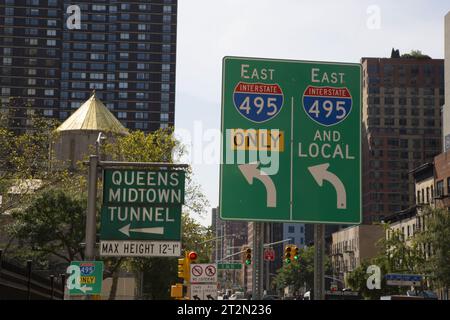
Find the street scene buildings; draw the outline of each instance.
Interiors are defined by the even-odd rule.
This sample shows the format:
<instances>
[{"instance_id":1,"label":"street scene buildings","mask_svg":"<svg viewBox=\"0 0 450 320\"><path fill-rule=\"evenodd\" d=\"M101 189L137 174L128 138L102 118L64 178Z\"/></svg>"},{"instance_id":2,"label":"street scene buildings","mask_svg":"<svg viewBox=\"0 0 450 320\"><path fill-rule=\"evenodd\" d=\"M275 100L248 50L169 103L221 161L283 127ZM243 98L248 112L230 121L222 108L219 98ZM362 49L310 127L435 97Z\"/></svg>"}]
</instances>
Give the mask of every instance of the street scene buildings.
<instances>
[{"instance_id":1,"label":"street scene buildings","mask_svg":"<svg viewBox=\"0 0 450 320\"><path fill-rule=\"evenodd\" d=\"M178 0L121 1L11 0L0 2L0 300L12 299L121 300L135 299L164 300L394 299L398 298L449 299L450 186L450 12L441 17L444 28L444 59L429 56L419 40L409 52L380 42L386 54L373 56L370 49L352 62L312 62L302 56L239 58L232 47L221 56L220 70L202 66L210 53L202 51L195 74L183 75L185 89L178 90L180 60L179 43L186 45ZM203 125L214 122L208 111L196 112L195 105L204 101L221 111L220 127L213 132L177 127L176 122L194 113ZM213 102L205 96L186 102L187 88L208 92L223 89ZM214 178L203 161L209 154L217 153ZM195 77L213 72L222 86ZM216 148L194 149L217 136ZM224 36L203 37L197 41L219 43ZM198 141L185 140L191 131ZM210 191L212 180L218 190ZM370 286L368 278L377 277Z\"/></svg>"}]
</instances>

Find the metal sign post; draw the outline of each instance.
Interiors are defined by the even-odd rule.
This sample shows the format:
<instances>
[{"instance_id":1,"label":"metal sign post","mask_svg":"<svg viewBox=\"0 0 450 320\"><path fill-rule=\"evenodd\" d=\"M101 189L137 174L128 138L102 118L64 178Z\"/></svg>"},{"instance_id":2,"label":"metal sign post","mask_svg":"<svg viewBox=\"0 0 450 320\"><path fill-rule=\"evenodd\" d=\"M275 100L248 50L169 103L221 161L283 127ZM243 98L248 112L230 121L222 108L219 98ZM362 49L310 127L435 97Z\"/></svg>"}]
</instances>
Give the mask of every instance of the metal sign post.
<instances>
[{"instance_id":1,"label":"metal sign post","mask_svg":"<svg viewBox=\"0 0 450 320\"><path fill-rule=\"evenodd\" d=\"M324 300L325 296L324 295L325 290L324 275L324 261L325 241L324 237L325 229L325 224L314 224L314 245L315 249L314 260L314 300Z\"/></svg>"},{"instance_id":2,"label":"metal sign post","mask_svg":"<svg viewBox=\"0 0 450 320\"><path fill-rule=\"evenodd\" d=\"M98 155L90 155L89 160L88 185L88 202L87 206L86 227L86 239L85 256L85 260L88 261L95 260L96 229L96 209L97 187L97 177Z\"/></svg>"},{"instance_id":3,"label":"metal sign post","mask_svg":"<svg viewBox=\"0 0 450 320\"><path fill-rule=\"evenodd\" d=\"M253 290L252 297L253 300L260 300L262 297L263 273L263 232L264 224L260 222L254 222L253 234L254 232L253 242L254 262L253 267L252 286Z\"/></svg>"}]
</instances>

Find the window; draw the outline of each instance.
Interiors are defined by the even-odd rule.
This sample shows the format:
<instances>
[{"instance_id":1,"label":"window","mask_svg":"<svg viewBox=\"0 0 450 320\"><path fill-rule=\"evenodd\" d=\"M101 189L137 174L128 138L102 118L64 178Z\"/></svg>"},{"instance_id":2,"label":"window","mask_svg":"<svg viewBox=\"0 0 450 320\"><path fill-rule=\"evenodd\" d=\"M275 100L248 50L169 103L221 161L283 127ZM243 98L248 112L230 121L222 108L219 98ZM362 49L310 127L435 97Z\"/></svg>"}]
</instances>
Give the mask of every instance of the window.
<instances>
[{"instance_id":1,"label":"window","mask_svg":"<svg viewBox=\"0 0 450 320\"><path fill-rule=\"evenodd\" d=\"M47 30L47 36L56 36L56 30Z\"/></svg>"},{"instance_id":2,"label":"window","mask_svg":"<svg viewBox=\"0 0 450 320\"><path fill-rule=\"evenodd\" d=\"M56 40L47 40L47 45L50 46L56 46Z\"/></svg>"},{"instance_id":3,"label":"window","mask_svg":"<svg viewBox=\"0 0 450 320\"><path fill-rule=\"evenodd\" d=\"M118 117L119 119L123 119L127 118L127 113L125 112L118 112Z\"/></svg>"},{"instance_id":4,"label":"window","mask_svg":"<svg viewBox=\"0 0 450 320\"><path fill-rule=\"evenodd\" d=\"M438 197L440 197L444 195L443 190L444 192L443 187L443 180L439 180L441 181L437 181L436 186L436 192Z\"/></svg>"},{"instance_id":5,"label":"window","mask_svg":"<svg viewBox=\"0 0 450 320\"><path fill-rule=\"evenodd\" d=\"M6 57L4 57L3 60L3 64L6 65L11 65L12 63L12 58Z\"/></svg>"},{"instance_id":6,"label":"window","mask_svg":"<svg viewBox=\"0 0 450 320\"><path fill-rule=\"evenodd\" d=\"M45 109L43 113L45 117L46 116L53 116L53 110L51 109Z\"/></svg>"},{"instance_id":7,"label":"window","mask_svg":"<svg viewBox=\"0 0 450 320\"><path fill-rule=\"evenodd\" d=\"M104 77L103 73L91 73L90 75L90 79L101 80L105 79L104 78Z\"/></svg>"},{"instance_id":8,"label":"window","mask_svg":"<svg viewBox=\"0 0 450 320\"><path fill-rule=\"evenodd\" d=\"M106 10L106 6L104 5L92 5L92 10L95 11L104 11Z\"/></svg>"},{"instance_id":9,"label":"window","mask_svg":"<svg viewBox=\"0 0 450 320\"><path fill-rule=\"evenodd\" d=\"M36 90L34 89L27 89L27 94L30 95L35 95L36 94Z\"/></svg>"},{"instance_id":10,"label":"window","mask_svg":"<svg viewBox=\"0 0 450 320\"><path fill-rule=\"evenodd\" d=\"M2 88L2 95L9 95L10 93L10 88Z\"/></svg>"},{"instance_id":11,"label":"window","mask_svg":"<svg viewBox=\"0 0 450 320\"><path fill-rule=\"evenodd\" d=\"M295 227L293 226L288 226L288 233L295 233Z\"/></svg>"},{"instance_id":12,"label":"window","mask_svg":"<svg viewBox=\"0 0 450 320\"><path fill-rule=\"evenodd\" d=\"M169 120L169 116L168 113L161 113L160 116L160 121L167 122Z\"/></svg>"}]
</instances>

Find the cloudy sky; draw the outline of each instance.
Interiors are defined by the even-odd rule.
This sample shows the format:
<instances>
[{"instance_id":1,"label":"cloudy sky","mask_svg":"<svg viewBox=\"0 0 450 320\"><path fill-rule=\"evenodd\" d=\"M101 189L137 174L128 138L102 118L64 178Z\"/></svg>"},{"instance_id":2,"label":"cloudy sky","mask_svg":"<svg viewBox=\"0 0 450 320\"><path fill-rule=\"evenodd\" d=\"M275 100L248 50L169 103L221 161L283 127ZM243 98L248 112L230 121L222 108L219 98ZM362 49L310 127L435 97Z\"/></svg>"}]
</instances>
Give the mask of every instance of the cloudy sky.
<instances>
[{"instance_id":1,"label":"cloudy sky","mask_svg":"<svg viewBox=\"0 0 450 320\"><path fill-rule=\"evenodd\" d=\"M176 107L176 127L190 154L183 160L192 164L196 180L201 186L210 203L210 208L218 206L220 141L217 133L220 128L221 104L221 61L224 56L233 56L344 62L359 62L361 57L389 57L392 48L399 49L401 54L417 49L434 58L444 58L444 16L450 9L450 2L441 0L378 1L344 0L336 1L268 0L178 0ZM209 225L211 220L209 208L205 217L197 217L202 224Z\"/></svg>"}]
</instances>

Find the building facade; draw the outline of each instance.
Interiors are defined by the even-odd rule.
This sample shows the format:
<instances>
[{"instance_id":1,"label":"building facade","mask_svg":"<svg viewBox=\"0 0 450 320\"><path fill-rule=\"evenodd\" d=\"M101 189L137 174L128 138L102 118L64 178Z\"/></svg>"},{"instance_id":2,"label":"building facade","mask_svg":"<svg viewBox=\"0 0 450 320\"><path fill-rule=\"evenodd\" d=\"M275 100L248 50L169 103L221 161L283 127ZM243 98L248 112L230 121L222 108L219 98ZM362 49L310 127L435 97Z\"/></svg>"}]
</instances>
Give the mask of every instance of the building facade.
<instances>
[{"instance_id":1,"label":"building facade","mask_svg":"<svg viewBox=\"0 0 450 320\"><path fill-rule=\"evenodd\" d=\"M5 0L0 3L0 58L1 68L0 73L1 99L2 105L12 104L15 109L15 127L20 128L25 127L27 113L36 112L46 116L64 120L86 100L95 88L99 97L126 128L150 131L174 125L177 0L153 0L144 2L107 0L94 2L81 0L75 3L65 0ZM78 20L80 29L75 25Z\"/></svg>"},{"instance_id":2,"label":"building facade","mask_svg":"<svg viewBox=\"0 0 450 320\"><path fill-rule=\"evenodd\" d=\"M241 252L243 248L248 242L248 223L240 221L227 221L220 219L219 212L219 208L212 208L212 230L215 241L214 249L212 253L211 261L221 263L229 263L237 261L242 262L243 255ZM240 285L241 287L245 287L245 272L241 270L224 270L219 272L219 280L221 289L233 289L232 286ZM244 263L242 268L245 268Z\"/></svg>"},{"instance_id":3,"label":"building facade","mask_svg":"<svg viewBox=\"0 0 450 320\"><path fill-rule=\"evenodd\" d=\"M444 41L445 51L444 55L445 59L445 104L443 107L443 152L450 150L450 12L448 12L445 17L444 26Z\"/></svg>"},{"instance_id":4,"label":"building facade","mask_svg":"<svg viewBox=\"0 0 450 320\"><path fill-rule=\"evenodd\" d=\"M363 261L368 260L376 256L379 251L376 244L384 236L383 227L380 225L360 225L343 229L332 234L331 253L330 251L333 273L333 277L337 280L338 287L343 288L345 283L346 275L359 266Z\"/></svg>"},{"instance_id":5,"label":"building facade","mask_svg":"<svg viewBox=\"0 0 450 320\"><path fill-rule=\"evenodd\" d=\"M305 224L297 223L283 223L283 239L291 239L290 244L294 244L298 247L301 248L305 247L306 243L305 242Z\"/></svg>"},{"instance_id":6,"label":"building facade","mask_svg":"<svg viewBox=\"0 0 450 320\"><path fill-rule=\"evenodd\" d=\"M425 162L432 162L434 156L440 153L442 132L441 127L441 107L444 102L444 61L440 59L416 58L362 58L363 80L362 147L363 201L363 223L368 224L382 220L389 214L407 209L415 203L415 189L413 177L408 173Z\"/></svg>"}]
</instances>

